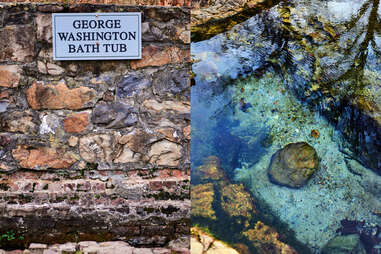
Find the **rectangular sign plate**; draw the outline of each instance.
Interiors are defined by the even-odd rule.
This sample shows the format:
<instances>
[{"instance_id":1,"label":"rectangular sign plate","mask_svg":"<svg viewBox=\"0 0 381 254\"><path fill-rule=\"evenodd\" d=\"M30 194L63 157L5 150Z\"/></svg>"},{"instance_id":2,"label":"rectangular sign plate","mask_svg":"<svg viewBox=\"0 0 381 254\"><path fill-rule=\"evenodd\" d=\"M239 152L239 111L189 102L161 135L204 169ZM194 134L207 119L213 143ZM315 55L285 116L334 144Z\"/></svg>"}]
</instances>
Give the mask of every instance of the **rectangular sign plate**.
<instances>
[{"instance_id":1,"label":"rectangular sign plate","mask_svg":"<svg viewBox=\"0 0 381 254\"><path fill-rule=\"evenodd\" d=\"M125 13L52 13L53 54L53 60L93 60L137 59L141 59L141 13L129 12Z\"/></svg>"}]
</instances>

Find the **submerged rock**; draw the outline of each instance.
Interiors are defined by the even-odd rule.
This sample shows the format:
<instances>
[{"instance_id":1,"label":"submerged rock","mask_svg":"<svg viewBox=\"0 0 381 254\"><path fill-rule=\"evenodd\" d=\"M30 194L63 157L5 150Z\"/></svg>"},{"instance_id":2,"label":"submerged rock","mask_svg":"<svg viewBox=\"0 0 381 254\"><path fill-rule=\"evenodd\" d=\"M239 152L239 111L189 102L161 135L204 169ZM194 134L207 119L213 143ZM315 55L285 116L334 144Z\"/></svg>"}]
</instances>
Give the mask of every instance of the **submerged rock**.
<instances>
[{"instance_id":1,"label":"submerged rock","mask_svg":"<svg viewBox=\"0 0 381 254\"><path fill-rule=\"evenodd\" d=\"M351 234L351 235L342 236L338 236L330 240L325 246L322 250L321 254L366 254L366 252L362 244L361 243L360 238L359 236L355 234Z\"/></svg>"},{"instance_id":2,"label":"submerged rock","mask_svg":"<svg viewBox=\"0 0 381 254\"><path fill-rule=\"evenodd\" d=\"M291 143L287 145L283 148L278 151L272 156L270 164L268 170L268 174L271 181L277 184L283 185L294 188L298 188L304 186L314 173L318 169L319 161L317 154L314 148L308 144L304 142L297 143Z\"/></svg>"},{"instance_id":3,"label":"submerged rock","mask_svg":"<svg viewBox=\"0 0 381 254\"><path fill-rule=\"evenodd\" d=\"M208 184L204 184L196 185L191 187L191 201L192 199L191 206L191 214L193 217L198 216L209 219L216 220L216 217L215 212L212 206L213 201L215 196L213 184L211 183L206 183Z\"/></svg>"},{"instance_id":4,"label":"submerged rock","mask_svg":"<svg viewBox=\"0 0 381 254\"><path fill-rule=\"evenodd\" d=\"M253 242L259 253L264 253L281 254L285 253L290 254L297 254L296 250L291 247L283 242L279 240L281 238L278 232L273 228L266 225L259 220L255 225L254 229L251 229L243 233L249 240Z\"/></svg>"},{"instance_id":5,"label":"submerged rock","mask_svg":"<svg viewBox=\"0 0 381 254\"><path fill-rule=\"evenodd\" d=\"M209 157L205 159L204 163L202 166L198 167L198 171L199 171L201 175L201 179L206 180L212 180L216 181L220 180L224 180L226 177L220 166L220 161L218 157L214 156L209 156Z\"/></svg>"},{"instance_id":6,"label":"submerged rock","mask_svg":"<svg viewBox=\"0 0 381 254\"><path fill-rule=\"evenodd\" d=\"M224 211L232 217L239 217L239 216L243 217L249 221L253 215L258 213L258 212L254 204L254 200L246 190L242 184L227 184L221 187L220 193L221 197L221 206Z\"/></svg>"},{"instance_id":7,"label":"submerged rock","mask_svg":"<svg viewBox=\"0 0 381 254\"><path fill-rule=\"evenodd\" d=\"M191 218L193 225L199 225L211 231L220 240L225 241L233 246L243 254L253 253L274 254L278 253L297 254L296 247L288 244L284 241L291 235L283 231L278 231L278 228L271 227L262 222L261 219L272 215L268 214L262 214L260 209L257 208L257 201L245 188L242 184L233 183L225 175L216 156L211 156L206 159L204 164L198 168L202 181L207 183L195 185L193 183L191 187ZM218 244L212 236L206 236L202 233L199 228L195 227L191 231L191 253L238 253L237 251L220 242ZM303 249L301 253L311 253ZM297 247L302 248L298 243Z\"/></svg>"}]
</instances>

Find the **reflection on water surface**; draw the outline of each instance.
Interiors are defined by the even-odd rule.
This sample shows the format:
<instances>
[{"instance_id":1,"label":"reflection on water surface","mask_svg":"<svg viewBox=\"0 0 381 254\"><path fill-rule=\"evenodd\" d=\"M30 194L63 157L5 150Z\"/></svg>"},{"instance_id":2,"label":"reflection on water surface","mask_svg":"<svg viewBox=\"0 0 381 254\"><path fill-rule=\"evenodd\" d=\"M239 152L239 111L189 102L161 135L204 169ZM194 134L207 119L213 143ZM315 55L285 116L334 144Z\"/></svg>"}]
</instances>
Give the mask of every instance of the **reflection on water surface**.
<instances>
[{"instance_id":1,"label":"reflection on water surface","mask_svg":"<svg viewBox=\"0 0 381 254\"><path fill-rule=\"evenodd\" d=\"M208 177L200 167L212 156L218 157L221 169L232 184L245 184L241 192L250 194L259 211L255 217L243 222L243 217L230 215L229 225L216 220L209 220L193 213L197 207L192 205L193 222L213 229L217 236L232 244L244 243L249 246L250 253L265 253L266 248L259 244L263 239L254 239L252 233L259 221L277 230L284 246L272 239L266 246L277 246L274 251L290 246L300 253L337 253L346 243L354 253L378 253L381 236L377 225L381 225L381 176L381 57L381 18L378 0L360 1L283 1L254 16L225 33L203 41L192 43L192 54L195 60L193 67L196 83L192 90L192 141L191 145L192 185L198 188L212 182L214 194L211 209L224 210L218 198L221 191L218 187L221 181ZM312 162L312 154L304 150L290 150L289 147L309 147L313 148L319 158L318 162ZM291 188L283 183L305 178L306 185ZM232 227L233 234L226 238L219 227ZM269 170L275 166L278 176L269 178ZM305 143L310 146L286 146L293 143Z\"/></svg>"}]
</instances>

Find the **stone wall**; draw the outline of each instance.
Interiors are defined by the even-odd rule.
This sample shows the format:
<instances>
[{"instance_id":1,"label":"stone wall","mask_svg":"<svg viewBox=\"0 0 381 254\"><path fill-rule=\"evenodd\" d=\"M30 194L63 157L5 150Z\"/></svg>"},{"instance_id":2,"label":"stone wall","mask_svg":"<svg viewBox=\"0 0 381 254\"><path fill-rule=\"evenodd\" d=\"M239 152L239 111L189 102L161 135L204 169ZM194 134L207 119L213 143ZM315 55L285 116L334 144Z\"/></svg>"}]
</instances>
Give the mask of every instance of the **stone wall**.
<instances>
[{"instance_id":1,"label":"stone wall","mask_svg":"<svg viewBox=\"0 0 381 254\"><path fill-rule=\"evenodd\" d=\"M137 5L143 5L148 6L146 5L168 6L191 6L191 1L193 0L58 0L54 1L46 0L16 0L18 1L12 0L4 0L1 2L26 2L49 3L55 3L78 4L88 3L93 4L104 4Z\"/></svg>"},{"instance_id":2,"label":"stone wall","mask_svg":"<svg viewBox=\"0 0 381 254\"><path fill-rule=\"evenodd\" d=\"M50 243L91 240L101 241L123 240L134 246L163 246L169 241L189 234L190 203L189 196L190 88L189 76L190 64L190 9L186 7L128 6L78 4L74 5L56 4L11 4L1 3L0 9L0 118L0 234L13 235L10 239L2 238L0 247L7 248L27 246L31 242ZM52 61L51 12L97 12L121 12L138 11L143 13L142 18L143 58L139 60L123 61Z\"/></svg>"}]
</instances>

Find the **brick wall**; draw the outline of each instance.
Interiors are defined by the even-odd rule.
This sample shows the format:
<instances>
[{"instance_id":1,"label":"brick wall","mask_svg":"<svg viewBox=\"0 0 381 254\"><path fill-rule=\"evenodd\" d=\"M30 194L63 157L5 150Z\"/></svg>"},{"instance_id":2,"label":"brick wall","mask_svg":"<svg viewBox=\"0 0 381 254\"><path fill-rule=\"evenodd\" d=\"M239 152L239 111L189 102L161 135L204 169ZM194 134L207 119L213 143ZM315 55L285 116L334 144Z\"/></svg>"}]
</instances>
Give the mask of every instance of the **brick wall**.
<instances>
[{"instance_id":1,"label":"brick wall","mask_svg":"<svg viewBox=\"0 0 381 254\"><path fill-rule=\"evenodd\" d=\"M16 239L0 242L2 248L26 246L31 242L49 243L90 240L124 240L134 246L159 246L183 235L189 235L190 202L189 197L190 87L189 79L190 61L190 9L186 7L126 6L79 4L75 5L57 4L14 4L1 3L0 9L0 118L0 234L14 232ZM52 61L51 12L105 12L119 12L138 11L143 13L142 27L143 55L142 60L120 61Z\"/></svg>"}]
</instances>

